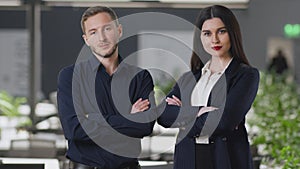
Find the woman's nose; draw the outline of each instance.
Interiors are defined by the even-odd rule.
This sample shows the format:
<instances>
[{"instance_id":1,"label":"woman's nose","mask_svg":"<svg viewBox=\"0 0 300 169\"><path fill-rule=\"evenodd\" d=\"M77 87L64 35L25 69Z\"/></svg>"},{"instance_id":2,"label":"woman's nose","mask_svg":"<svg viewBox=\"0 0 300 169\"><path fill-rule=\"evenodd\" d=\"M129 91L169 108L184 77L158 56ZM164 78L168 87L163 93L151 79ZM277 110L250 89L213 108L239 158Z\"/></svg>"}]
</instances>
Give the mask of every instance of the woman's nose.
<instances>
[{"instance_id":1,"label":"woman's nose","mask_svg":"<svg viewBox=\"0 0 300 169\"><path fill-rule=\"evenodd\" d=\"M219 38L217 34L213 34L212 39L212 43L219 43L219 41L220 43Z\"/></svg>"}]
</instances>

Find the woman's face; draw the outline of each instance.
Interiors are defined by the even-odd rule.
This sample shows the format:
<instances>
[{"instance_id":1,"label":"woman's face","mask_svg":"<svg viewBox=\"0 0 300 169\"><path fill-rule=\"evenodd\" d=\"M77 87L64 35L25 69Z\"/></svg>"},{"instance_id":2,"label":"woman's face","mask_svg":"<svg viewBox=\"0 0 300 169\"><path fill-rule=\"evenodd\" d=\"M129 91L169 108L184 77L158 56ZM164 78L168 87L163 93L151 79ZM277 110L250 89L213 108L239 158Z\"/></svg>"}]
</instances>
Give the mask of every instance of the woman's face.
<instances>
[{"instance_id":1,"label":"woman's face","mask_svg":"<svg viewBox=\"0 0 300 169\"><path fill-rule=\"evenodd\" d=\"M229 51L231 46L230 39L228 32L224 24L220 18L213 18L205 21L202 26L200 38L203 46L206 52L213 56L220 57L231 57L230 53Z\"/></svg>"}]
</instances>

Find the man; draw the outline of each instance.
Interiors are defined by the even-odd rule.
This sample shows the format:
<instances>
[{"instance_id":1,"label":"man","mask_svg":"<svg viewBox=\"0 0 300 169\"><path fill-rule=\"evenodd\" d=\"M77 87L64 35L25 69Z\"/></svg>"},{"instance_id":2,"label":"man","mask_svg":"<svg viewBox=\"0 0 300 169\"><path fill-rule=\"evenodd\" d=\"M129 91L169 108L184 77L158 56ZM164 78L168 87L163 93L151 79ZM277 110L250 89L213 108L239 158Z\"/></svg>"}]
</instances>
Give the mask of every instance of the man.
<instances>
[{"instance_id":1,"label":"man","mask_svg":"<svg viewBox=\"0 0 300 169\"><path fill-rule=\"evenodd\" d=\"M65 136L68 141L68 148L66 156L70 161L70 169L138 169L140 168L137 158L140 152L140 138L151 134L155 119L149 119L145 116L135 118L151 107L152 101L153 82L149 72L124 63L118 52L118 42L122 35L122 27L119 23L116 15L114 11L107 7L98 6L89 8L82 14L81 25L83 33L83 38L86 44L90 48L91 54L80 53L86 55L88 59L67 67L60 71L58 82L58 104L59 114ZM126 88L126 79L130 78L129 91ZM121 96L123 90L129 97ZM132 79L130 75L134 75Z\"/></svg>"},{"instance_id":2,"label":"man","mask_svg":"<svg viewBox=\"0 0 300 169\"><path fill-rule=\"evenodd\" d=\"M278 74L282 74L286 71L288 70L288 66L285 55L284 54L282 50L280 49L278 49L277 53L272 59L270 64L268 68L269 71L273 71Z\"/></svg>"}]
</instances>

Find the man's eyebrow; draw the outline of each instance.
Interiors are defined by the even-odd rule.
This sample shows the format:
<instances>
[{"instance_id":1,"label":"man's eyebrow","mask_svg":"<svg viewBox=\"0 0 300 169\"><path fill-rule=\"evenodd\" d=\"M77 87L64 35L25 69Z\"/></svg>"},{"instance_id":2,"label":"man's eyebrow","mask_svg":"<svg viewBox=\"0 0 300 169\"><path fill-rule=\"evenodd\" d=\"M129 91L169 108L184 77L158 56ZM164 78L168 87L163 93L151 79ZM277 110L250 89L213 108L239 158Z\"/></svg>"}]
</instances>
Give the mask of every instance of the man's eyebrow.
<instances>
[{"instance_id":1,"label":"man's eyebrow","mask_svg":"<svg viewBox=\"0 0 300 169\"><path fill-rule=\"evenodd\" d=\"M91 28L88 30L86 31L89 32L94 31L98 29L100 27L94 27L96 28ZM112 23L108 23L101 26L102 27L112 26Z\"/></svg>"},{"instance_id":2,"label":"man's eyebrow","mask_svg":"<svg viewBox=\"0 0 300 169\"><path fill-rule=\"evenodd\" d=\"M96 28L92 28L88 30L87 29L87 33L89 33L96 30Z\"/></svg>"}]
</instances>

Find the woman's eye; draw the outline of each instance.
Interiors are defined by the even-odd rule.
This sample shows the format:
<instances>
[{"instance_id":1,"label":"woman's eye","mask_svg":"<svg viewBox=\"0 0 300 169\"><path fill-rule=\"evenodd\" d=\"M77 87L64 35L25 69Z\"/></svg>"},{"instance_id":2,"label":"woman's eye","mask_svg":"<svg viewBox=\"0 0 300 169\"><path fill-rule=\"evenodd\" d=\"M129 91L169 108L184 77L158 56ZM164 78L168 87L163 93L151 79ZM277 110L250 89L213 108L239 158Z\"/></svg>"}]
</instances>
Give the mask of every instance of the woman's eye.
<instances>
[{"instance_id":1,"label":"woman's eye","mask_svg":"<svg viewBox=\"0 0 300 169\"><path fill-rule=\"evenodd\" d=\"M223 34L227 32L227 30L225 29L223 29L219 31L222 35Z\"/></svg>"},{"instance_id":2,"label":"woman's eye","mask_svg":"<svg viewBox=\"0 0 300 169\"><path fill-rule=\"evenodd\" d=\"M211 34L209 32L205 32L204 31L203 36L209 36Z\"/></svg>"}]
</instances>

